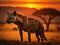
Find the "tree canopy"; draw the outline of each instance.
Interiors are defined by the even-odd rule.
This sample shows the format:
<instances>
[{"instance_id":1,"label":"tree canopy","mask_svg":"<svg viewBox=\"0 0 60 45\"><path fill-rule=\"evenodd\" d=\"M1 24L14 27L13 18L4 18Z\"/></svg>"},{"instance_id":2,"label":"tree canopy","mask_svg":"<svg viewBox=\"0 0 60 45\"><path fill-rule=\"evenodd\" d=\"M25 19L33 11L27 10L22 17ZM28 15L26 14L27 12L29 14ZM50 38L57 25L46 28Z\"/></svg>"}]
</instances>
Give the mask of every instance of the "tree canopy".
<instances>
[{"instance_id":1,"label":"tree canopy","mask_svg":"<svg viewBox=\"0 0 60 45\"><path fill-rule=\"evenodd\" d=\"M56 10L58 9L50 8L42 8L44 9L37 10L37 11L32 14L35 15L39 15L37 14L42 15L47 15L56 16L60 16L60 11Z\"/></svg>"},{"instance_id":2,"label":"tree canopy","mask_svg":"<svg viewBox=\"0 0 60 45\"><path fill-rule=\"evenodd\" d=\"M60 16L60 11L56 10L58 9L50 8L42 8L42 9L35 11L32 15L40 17L45 23L47 27L47 32L49 30L49 26L52 19L53 19L57 16ZM43 15L43 16L42 17L42 15ZM47 18L46 19L46 17L47 17Z\"/></svg>"}]
</instances>

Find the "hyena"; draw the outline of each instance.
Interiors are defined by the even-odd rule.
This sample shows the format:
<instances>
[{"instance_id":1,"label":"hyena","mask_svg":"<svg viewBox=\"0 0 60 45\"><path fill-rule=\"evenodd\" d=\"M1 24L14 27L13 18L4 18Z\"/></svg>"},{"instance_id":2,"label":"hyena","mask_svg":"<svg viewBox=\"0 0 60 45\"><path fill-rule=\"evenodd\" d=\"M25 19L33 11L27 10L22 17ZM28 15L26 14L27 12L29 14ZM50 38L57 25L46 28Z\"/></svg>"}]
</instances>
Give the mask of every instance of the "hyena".
<instances>
[{"instance_id":1,"label":"hyena","mask_svg":"<svg viewBox=\"0 0 60 45\"><path fill-rule=\"evenodd\" d=\"M22 30L26 32L28 32L28 41L31 42L31 33L35 33L36 37L39 43L40 39L41 36L41 39L42 43L45 39L46 42L47 40L44 34L44 28L42 24L42 22L41 24L38 20L31 18L27 18L27 16L24 16L20 14L16 13L16 11L14 11L11 13L7 12L7 21L5 22L9 23L13 23L16 24L19 30L20 38L21 36L21 41L23 41L23 34Z\"/></svg>"}]
</instances>

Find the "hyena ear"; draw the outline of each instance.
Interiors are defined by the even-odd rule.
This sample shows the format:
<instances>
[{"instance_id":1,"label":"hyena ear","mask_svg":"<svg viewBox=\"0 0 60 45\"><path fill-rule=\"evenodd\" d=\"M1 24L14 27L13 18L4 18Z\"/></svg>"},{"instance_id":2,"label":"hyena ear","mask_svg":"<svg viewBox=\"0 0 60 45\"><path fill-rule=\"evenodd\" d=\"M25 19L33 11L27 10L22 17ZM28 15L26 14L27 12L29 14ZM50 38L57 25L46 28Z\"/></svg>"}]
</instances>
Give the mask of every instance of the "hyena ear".
<instances>
[{"instance_id":1,"label":"hyena ear","mask_svg":"<svg viewBox=\"0 0 60 45\"><path fill-rule=\"evenodd\" d=\"M16 14L16 10L15 12L14 10L12 14L15 16L16 16L17 12Z\"/></svg>"}]
</instances>

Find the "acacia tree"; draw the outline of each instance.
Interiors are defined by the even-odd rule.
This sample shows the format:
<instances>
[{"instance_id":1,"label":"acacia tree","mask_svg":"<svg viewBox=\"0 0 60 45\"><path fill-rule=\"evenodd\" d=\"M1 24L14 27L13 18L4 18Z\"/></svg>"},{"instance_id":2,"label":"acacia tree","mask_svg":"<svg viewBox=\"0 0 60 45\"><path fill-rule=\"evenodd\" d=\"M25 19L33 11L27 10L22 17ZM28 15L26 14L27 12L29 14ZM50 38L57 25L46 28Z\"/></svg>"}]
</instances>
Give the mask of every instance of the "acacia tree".
<instances>
[{"instance_id":1,"label":"acacia tree","mask_svg":"<svg viewBox=\"0 0 60 45\"><path fill-rule=\"evenodd\" d=\"M49 29L50 24L51 20L55 18L56 16L60 16L60 11L57 10L53 8L44 8L39 10L38 10L33 13L32 15L38 16L39 17L45 22L47 29L46 31L50 30Z\"/></svg>"}]
</instances>

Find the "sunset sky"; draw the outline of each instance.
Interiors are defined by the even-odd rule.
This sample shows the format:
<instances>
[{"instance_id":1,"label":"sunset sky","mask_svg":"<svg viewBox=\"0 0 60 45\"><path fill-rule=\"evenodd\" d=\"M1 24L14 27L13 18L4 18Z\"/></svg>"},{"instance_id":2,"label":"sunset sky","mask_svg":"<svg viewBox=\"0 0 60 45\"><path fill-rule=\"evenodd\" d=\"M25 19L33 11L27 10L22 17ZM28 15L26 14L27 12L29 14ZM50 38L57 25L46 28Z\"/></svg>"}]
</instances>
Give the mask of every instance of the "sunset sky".
<instances>
[{"instance_id":1,"label":"sunset sky","mask_svg":"<svg viewBox=\"0 0 60 45\"><path fill-rule=\"evenodd\" d=\"M45 1L39 0L0 0L0 6L5 6L18 7L26 7L39 9L42 8L55 8L59 10L60 10L60 5L59 7L60 3L60 0L43 0Z\"/></svg>"},{"instance_id":2,"label":"sunset sky","mask_svg":"<svg viewBox=\"0 0 60 45\"><path fill-rule=\"evenodd\" d=\"M60 0L43 0L45 1L39 0L0 0L0 6L9 6L18 7L16 6L21 7L25 7L36 8L40 7L38 8L43 7L44 7L44 6L45 5L40 5L42 4L46 4L45 6L45 7L46 7L46 5L47 5L51 4L49 5L54 5L55 3L56 7L59 5L60 5Z\"/></svg>"}]
</instances>

